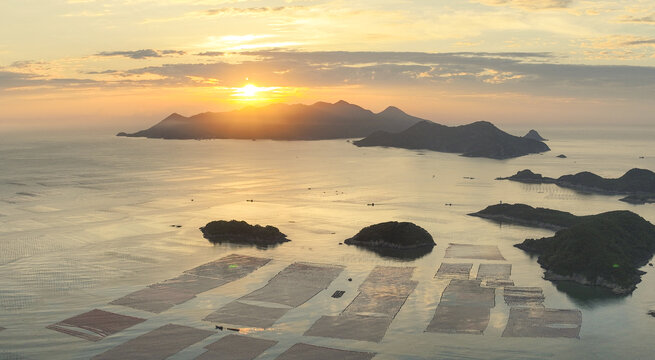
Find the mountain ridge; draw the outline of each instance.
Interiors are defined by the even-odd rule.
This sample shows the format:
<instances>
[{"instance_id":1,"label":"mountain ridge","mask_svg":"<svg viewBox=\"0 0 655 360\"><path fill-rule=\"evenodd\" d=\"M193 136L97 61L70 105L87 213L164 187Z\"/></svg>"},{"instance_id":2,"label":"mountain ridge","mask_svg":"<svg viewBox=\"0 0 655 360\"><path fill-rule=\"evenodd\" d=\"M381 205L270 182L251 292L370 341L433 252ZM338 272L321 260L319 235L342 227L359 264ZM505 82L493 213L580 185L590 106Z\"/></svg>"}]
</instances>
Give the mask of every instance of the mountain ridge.
<instances>
[{"instance_id":1,"label":"mountain ridge","mask_svg":"<svg viewBox=\"0 0 655 360\"><path fill-rule=\"evenodd\" d=\"M441 152L459 153L467 157L483 157L495 159L506 159L550 150L547 145L539 141L511 135L501 130L488 121L478 121L473 123L451 127L427 121L420 121L402 132L394 133L383 131L378 131L363 139L353 142L357 146L364 147L379 146L421 150L429 150Z\"/></svg>"},{"instance_id":2,"label":"mountain ridge","mask_svg":"<svg viewBox=\"0 0 655 360\"><path fill-rule=\"evenodd\" d=\"M176 113L171 114L150 128L129 134L122 132L117 136L175 139L263 139L286 140L313 140L364 137L377 130L400 131L423 119L412 116L395 107L390 107L377 114L369 110L342 100L334 103L318 102L311 105L297 104L273 104L258 108L250 106L241 109L224 112L205 112L187 117Z\"/></svg>"}]
</instances>

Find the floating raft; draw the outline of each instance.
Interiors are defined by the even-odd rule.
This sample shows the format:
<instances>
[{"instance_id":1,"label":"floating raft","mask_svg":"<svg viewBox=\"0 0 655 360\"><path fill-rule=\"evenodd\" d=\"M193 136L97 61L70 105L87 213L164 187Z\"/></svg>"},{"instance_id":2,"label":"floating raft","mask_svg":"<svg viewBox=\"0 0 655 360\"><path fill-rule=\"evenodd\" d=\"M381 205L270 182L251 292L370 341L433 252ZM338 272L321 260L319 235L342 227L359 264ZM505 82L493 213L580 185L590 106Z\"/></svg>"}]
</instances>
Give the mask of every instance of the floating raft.
<instances>
[{"instance_id":1,"label":"floating raft","mask_svg":"<svg viewBox=\"0 0 655 360\"><path fill-rule=\"evenodd\" d=\"M536 287L524 287L510 286L504 288L504 297L505 303L511 306L543 307L543 303L545 299L542 288Z\"/></svg>"},{"instance_id":2,"label":"floating raft","mask_svg":"<svg viewBox=\"0 0 655 360\"><path fill-rule=\"evenodd\" d=\"M375 353L359 352L342 350L300 343L294 345L275 359L278 360L305 360L309 359L314 360L333 360L337 359L342 360L370 360L376 355Z\"/></svg>"},{"instance_id":3,"label":"floating raft","mask_svg":"<svg viewBox=\"0 0 655 360\"><path fill-rule=\"evenodd\" d=\"M439 304L431 321L426 330L428 332L482 334L488 325L490 317L490 309L495 306L495 289L491 288L481 287L481 280L463 280L453 279L446 288L443 293Z\"/></svg>"},{"instance_id":4,"label":"floating raft","mask_svg":"<svg viewBox=\"0 0 655 360\"><path fill-rule=\"evenodd\" d=\"M48 326L46 328L70 335L82 338L91 341L99 341L106 337L145 321L146 319L122 315L97 309L78 315Z\"/></svg>"},{"instance_id":5,"label":"floating raft","mask_svg":"<svg viewBox=\"0 0 655 360\"><path fill-rule=\"evenodd\" d=\"M505 260L497 246L489 245L458 244L450 243L447 249L446 248L445 258L461 258L472 259L495 260Z\"/></svg>"},{"instance_id":6,"label":"floating raft","mask_svg":"<svg viewBox=\"0 0 655 360\"><path fill-rule=\"evenodd\" d=\"M511 264L480 264L478 268L477 277L478 280L492 281L505 280L509 280L511 273L512 268Z\"/></svg>"},{"instance_id":7,"label":"floating raft","mask_svg":"<svg viewBox=\"0 0 655 360\"><path fill-rule=\"evenodd\" d=\"M554 337L579 338L582 320L582 314L580 310L568 310L537 308L517 308L511 308L507 325L502 335L504 337Z\"/></svg>"},{"instance_id":8,"label":"floating raft","mask_svg":"<svg viewBox=\"0 0 655 360\"><path fill-rule=\"evenodd\" d=\"M323 316L313 324L311 328L305 332L304 336L317 336L344 339L349 339L376 342L380 342L385 335L388 328L407 298L415 289L417 282L411 280L414 271L414 267L390 267L376 266L359 288L360 292L341 314L334 316Z\"/></svg>"},{"instance_id":9,"label":"floating raft","mask_svg":"<svg viewBox=\"0 0 655 360\"><path fill-rule=\"evenodd\" d=\"M235 335L231 334L223 337L223 338L204 347L208 351L194 359L197 360L212 360L216 359L235 360L253 360L265 351L278 343L277 341L260 339L239 335Z\"/></svg>"},{"instance_id":10,"label":"floating raft","mask_svg":"<svg viewBox=\"0 0 655 360\"><path fill-rule=\"evenodd\" d=\"M113 301L109 304L124 306L153 313L160 313L196 297L197 294L213 289L244 277L260 267L268 263L270 259L233 254L217 260L186 271L180 276L154 284Z\"/></svg>"},{"instance_id":11,"label":"floating raft","mask_svg":"<svg viewBox=\"0 0 655 360\"><path fill-rule=\"evenodd\" d=\"M214 334L214 332L190 327L172 324L168 324L137 337L107 351L92 358L94 360L122 360L126 359L141 360L163 360L196 343Z\"/></svg>"},{"instance_id":12,"label":"floating raft","mask_svg":"<svg viewBox=\"0 0 655 360\"><path fill-rule=\"evenodd\" d=\"M435 277L440 278L446 278L468 280L470 277L470 272L472 268L473 264L471 263L442 263L437 272Z\"/></svg>"},{"instance_id":13,"label":"floating raft","mask_svg":"<svg viewBox=\"0 0 655 360\"><path fill-rule=\"evenodd\" d=\"M301 305L328 287L331 283L344 269L340 266L303 264L305 263L295 263L290 265L275 276L263 287L226 305L207 316L202 320L218 323L224 323L250 327L265 328L271 327L274 323L291 309Z\"/></svg>"}]
</instances>

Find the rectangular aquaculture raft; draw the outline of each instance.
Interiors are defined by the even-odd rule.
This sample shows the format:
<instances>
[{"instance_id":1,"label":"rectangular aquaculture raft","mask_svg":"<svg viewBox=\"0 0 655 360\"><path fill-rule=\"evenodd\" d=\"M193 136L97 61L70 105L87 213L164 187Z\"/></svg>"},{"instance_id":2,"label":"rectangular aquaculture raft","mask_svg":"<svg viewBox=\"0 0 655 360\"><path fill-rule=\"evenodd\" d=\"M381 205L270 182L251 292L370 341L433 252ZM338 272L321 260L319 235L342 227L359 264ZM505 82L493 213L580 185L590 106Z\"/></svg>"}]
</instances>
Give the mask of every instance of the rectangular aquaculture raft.
<instances>
[{"instance_id":1,"label":"rectangular aquaculture raft","mask_svg":"<svg viewBox=\"0 0 655 360\"><path fill-rule=\"evenodd\" d=\"M145 321L145 319L117 314L97 309L87 312L48 326L46 328L70 335L93 341L97 341L135 325Z\"/></svg>"},{"instance_id":2,"label":"rectangular aquaculture raft","mask_svg":"<svg viewBox=\"0 0 655 360\"><path fill-rule=\"evenodd\" d=\"M301 343L294 345L275 359L278 360L304 360L308 359L315 360L333 360L337 359L342 360L371 360L376 354L372 353L349 351L317 346Z\"/></svg>"},{"instance_id":3,"label":"rectangular aquaculture raft","mask_svg":"<svg viewBox=\"0 0 655 360\"><path fill-rule=\"evenodd\" d=\"M446 288L443 293L439 304L431 321L426 330L428 332L482 334L488 325L490 317L490 309L495 306L495 288L482 288L480 280L463 280L453 279Z\"/></svg>"},{"instance_id":4,"label":"rectangular aquaculture raft","mask_svg":"<svg viewBox=\"0 0 655 360\"><path fill-rule=\"evenodd\" d=\"M512 264L480 264L478 269L477 276L477 280L487 280L485 281L494 280L509 280L511 273Z\"/></svg>"},{"instance_id":5,"label":"rectangular aquaculture raft","mask_svg":"<svg viewBox=\"0 0 655 360\"><path fill-rule=\"evenodd\" d=\"M387 330L397 313L418 283L411 280L414 269L413 267L407 268L387 267L377 266L360 286L358 295L339 316L324 316L317 320L304 335L378 342L382 340Z\"/></svg>"},{"instance_id":6,"label":"rectangular aquaculture raft","mask_svg":"<svg viewBox=\"0 0 655 360\"><path fill-rule=\"evenodd\" d=\"M154 284L113 301L109 304L125 306L154 313L160 313L169 309L174 306L192 299L198 294L215 288L244 277L260 267L268 263L270 259L233 254L217 260L186 271L180 276Z\"/></svg>"},{"instance_id":7,"label":"rectangular aquaculture raft","mask_svg":"<svg viewBox=\"0 0 655 360\"><path fill-rule=\"evenodd\" d=\"M437 272L435 277L440 278L462 279L466 280L469 279L471 270L473 265L472 263L442 263Z\"/></svg>"},{"instance_id":8,"label":"rectangular aquaculture raft","mask_svg":"<svg viewBox=\"0 0 655 360\"><path fill-rule=\"evenodd\" d=\"M509 317L507 325L502 335L504 337L554 337L577 338L579 337L582 321L582 314L580 310L571 310L549 309L536 307L532 308L521 308L518 307L510 309Z\"/></svg>"},{"instance_id":9,"label":"rectangular aquaculture raft","mask_svg":"<svg viewBox=\"0 0 655 360\"><path fill-rule=\"evenodd\" d=\"M301 305L329 286L332 281L343 271L343 267L328 265L316 265L300 263L294 263L280 272L263 287L228 304L207 316L204 320L214 322L231 324L251 327L266 328L270 327L289 310Z\"/></svg>"},{"instance_id":10,"label":"rectangular aquaculture raft","mask_svg":"<svg viewBox=\"0 0 655 360\"><path fill-rule=\"evenodd\" d=\"M543 307L543 303L545 299L542 288L536 287L525 287L509 286L504 288L504 299L506 303L511 306L522 306L539 307Z\"/></svg>"},{"instance_id":11,"label":"rectangular aquaculture raft","mask_svg":"<svg viewBox=\"0 0 655 360\"><path fill-rule=\"evenodd\" d=\"M13 353L5 352L0 352L0 360L30 360L30 359L21 355Z\"/></svg>"},{"instance_id":12,"label":"rectangular aquaculture raft","mask_svg":"<svg viewBox=\"0 0 655 360\"><path fill-rule=\"evenodd\" d=\"M219 340L206 346L207 351L194 360L212 360L216 359L233 360L253 360L271 347L277 344L278 341L253 338L240 335L227 335Z\"/></svg>"},{"instance_id":13,"label":"rectangular aquaculture raft","mask_svg":"<svg viewBox=\"0 0 655 360\"><path fill-rule=\"evenodd\" d=\"M505 260L505 259L500 252L497 246L489 245L458 244L450 243L447 249L446 248L445 258L462 258L473 259L496 260Z\"/></svg>"},{"instance_id":14,"label":"rectangular aquaculture raft","mask_svg":"<svg viewBox=\"0 0 655 360\"><path fill-rule=\"evenodd\" d=\"M137 360L163 360L196 343L214 334L214 332L180 325L168 324L126 342L92 358L94 360L122 360L126 359Z\"/></svg>"}]
</instances>

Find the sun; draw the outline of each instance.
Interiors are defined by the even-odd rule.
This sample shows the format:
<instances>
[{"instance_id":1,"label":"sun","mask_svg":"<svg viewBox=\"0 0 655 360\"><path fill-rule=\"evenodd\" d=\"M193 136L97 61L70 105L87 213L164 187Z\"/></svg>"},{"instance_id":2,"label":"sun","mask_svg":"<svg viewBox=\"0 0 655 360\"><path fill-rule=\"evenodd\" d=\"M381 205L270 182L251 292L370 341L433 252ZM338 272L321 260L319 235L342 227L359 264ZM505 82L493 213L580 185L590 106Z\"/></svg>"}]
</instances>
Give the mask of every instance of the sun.
<instances>
[{"instance_id":1,"label":"sun","mask_svg":"<svg viewBox=\"0 0 655 360\"><path fill-rule=\"evenodd\" d=\"M244 103L252 105L259 104L265 104L277 102L282 102L286 100L290 97L297 97L302 92L303 88L272 86L266 87L258 86L252 83L247 83L246 85L239 87L219 87L220 90L228 92L232 103Z\"/></svg>"},{"instance_id":2,"label":"sun","mask_svg":"<svg viewBox=\"0 0 655 360\"><path fill-rule=\"evenodd\" d=\"M259 87L250 83L242 87L232 88L232 96L236 97L239 101L263 101L267 100L269 94L273 91L277 89L277 87Z\"/></svg>"},{"instance_id":3,"label":"sun","mask_svg":"<svg viewBox=\"0 0 655 360\"><path fill-rule=\"evenodd\" d=\"M258 93L262 91L262 89L252 84L248 84L240 88L240 92L241 96L249 98L253 98L257 96Z\"/></svg>"}]
</instances>

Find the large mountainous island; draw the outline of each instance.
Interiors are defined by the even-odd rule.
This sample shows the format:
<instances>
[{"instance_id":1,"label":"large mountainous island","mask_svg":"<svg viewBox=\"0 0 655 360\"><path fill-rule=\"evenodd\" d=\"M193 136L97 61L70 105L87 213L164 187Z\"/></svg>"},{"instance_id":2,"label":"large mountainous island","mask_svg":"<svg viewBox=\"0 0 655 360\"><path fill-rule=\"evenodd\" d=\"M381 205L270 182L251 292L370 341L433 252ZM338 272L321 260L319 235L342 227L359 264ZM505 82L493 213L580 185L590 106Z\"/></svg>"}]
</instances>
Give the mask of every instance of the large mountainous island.
<instances>
[{"instance_id":1,"label":"large mountainous island","mask_svg":"<svg viewBox=\"0 0 655 360\"><path fill-rule=\"evenodd\" d=\"M522 156L527 154L544 152L550 150L548 146L540 141L523 137L513 136L499 129L489 122L480 121L465 125L451 127L434 123L429 121L421 121L401 132L395 133L384 131L378 131L363 139L353 143L361 147L376 146L395 147L409 149L421 149L441 152L458 153L468 157L484 157L496 159L504 159Z\"/></svg>"},{"instance_id":2,"label":"large mountainous island","mask_svg":"<svg viewBox=\"0 0 655 360\"><path fill-rule=\"evenodd\" d=\"M556 179L555 178L545 177L528 169L517 172L516 174L505 178L497 178L497 180L508 180L526 183L551 183L563 187L588 192L612 195L629 195L619 200L626 202L636 204L652 203L655 202L655 173L646 169L633 168L618 178L605 178L590 172L582 172L572 175L563 175Z\"/></svg>"},{"instance_id":3,"label":"large mountainous island","mask_svg":"<svg viewBox=\"0 0 655 360\"><path fill-rule=\"evenodd\" d=\"M251 107L228 112L207 112L188 117L174 113L150 128L130 134L120 132L118 136L156 138L169 139L263 139L286 140L312 140L365 137L376 130L399 131L423 120L405 113L399 109L391 106L379 113L374 113L359 106L342 101L333 104L322 102L318 102L312 105L294 104L274 104L259 108Z\"/></svg>"},{"instance_id":4,"label":"large mountainous island","mask_svg":"<svg viewBox=\"0 0 655 360\"><path fill-rule=\"evenodd\" d=\"M285 140L312 140L367 137L354 143L358 146L392 146L410 149L424 149L444 152L461 153L465 156L503 159L551 150L544 143L536 140L514 136L504 132L488 122L482 121L462 126L450 127L409 115L397 108L390 106L379 114L342 100L333 104L320 102L310 105L294 104L296 105L275 104L259 108L249 107L239 110L227 112L209 112L187 117L174 113L150 128L129 134L121 131L117 136L171 139L262 139Z\"/></svg>"},{"instance_id":5,"label":"large mountainous island","mask_svg":"<svg viewBox=\"0 0 655 360\"><path fill-rule=\"evenodd\" d=\"M566 212L542 208L536 208L523 204L499 204L490 206L472 215L496 221L514 223L522 225L555 229L559 229L553 236L539 239L528 239L515 246L527 252L537 254L539 264L546 270L545 278L549 280L568 280L587 285L609 287L613 292L623 294L632 292L641 280L642 271L638 268L645 265L655 252L655 226L635 213L628 211L612 211L594 215L578 216Z\"/></svg>"}]
</instances>

